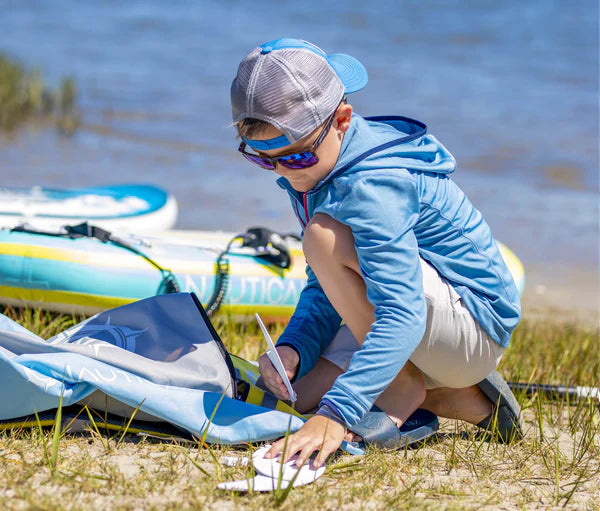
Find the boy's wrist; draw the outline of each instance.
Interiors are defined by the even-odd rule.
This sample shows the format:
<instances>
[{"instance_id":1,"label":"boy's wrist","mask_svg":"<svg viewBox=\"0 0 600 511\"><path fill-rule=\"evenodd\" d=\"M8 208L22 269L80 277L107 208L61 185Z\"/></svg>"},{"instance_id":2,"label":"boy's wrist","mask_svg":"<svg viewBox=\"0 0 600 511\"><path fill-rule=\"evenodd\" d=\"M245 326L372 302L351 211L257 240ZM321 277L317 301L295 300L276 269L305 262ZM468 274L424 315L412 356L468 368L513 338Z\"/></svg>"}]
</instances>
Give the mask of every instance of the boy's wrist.
<instances>
[{"instance_id":1,"label":"boy's wrist","mask_svg":"<svg viewBox=\"0 0 600 511\"><path fill-rule=\"evenodd\" d=\"M293 384L297 377L300 364L300 355L297 349L291 344L284 342L281 343L277 343L276 348L278 351L283 364L286 369L293 370L294 374L293 376L290 376L290 380ZM294 353L286 354L284 355L282 350L279 350L282 348L288 348Z\"/></svg>"},{"instance_id":2,"label":"boy's wrist","mask_svg":"<svg viewBox=\"0 0 600 511\"><path fill-rule=\"evenodd\" d=\"M322 402L319 407L318 412L317 410L316 415L323 416L341 425L346 429L348 428L344 420L337 412L333 407L326 403Z\"/></svg>"}]
</instances>

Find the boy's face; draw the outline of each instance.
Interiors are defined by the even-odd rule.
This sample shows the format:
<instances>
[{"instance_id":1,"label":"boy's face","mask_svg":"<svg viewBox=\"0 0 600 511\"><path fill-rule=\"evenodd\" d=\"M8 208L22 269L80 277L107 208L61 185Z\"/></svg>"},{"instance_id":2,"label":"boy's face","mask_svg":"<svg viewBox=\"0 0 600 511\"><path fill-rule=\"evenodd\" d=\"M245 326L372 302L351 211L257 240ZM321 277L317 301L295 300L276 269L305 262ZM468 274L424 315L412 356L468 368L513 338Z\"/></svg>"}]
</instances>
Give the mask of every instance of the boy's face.
<instances>
[{"instance_id":1,"label":"boy's face","mask_svg":"<svg viewBox=\"0 0 600 511\"><path fill-rule=\"evenodd\" d=\"M332 171L338 159L344 134L349 129L352 112L351 105L344 103L337 108L333 122L329 131L316 151L319 161L313 166L302 169L291 169L279 164L274 170L277 174L286 178L294 189L299 192L305 192L312 189ZM259 154L270 157L276 157L306 150L310 150L314 142L319 136L323 127L322 125L309 135L294 144L274 150L266 151L260 151ZM252 137L258 140L268 140L282 135L281 131L270 125L264 131Z\"/></svg>"}]
</instances>

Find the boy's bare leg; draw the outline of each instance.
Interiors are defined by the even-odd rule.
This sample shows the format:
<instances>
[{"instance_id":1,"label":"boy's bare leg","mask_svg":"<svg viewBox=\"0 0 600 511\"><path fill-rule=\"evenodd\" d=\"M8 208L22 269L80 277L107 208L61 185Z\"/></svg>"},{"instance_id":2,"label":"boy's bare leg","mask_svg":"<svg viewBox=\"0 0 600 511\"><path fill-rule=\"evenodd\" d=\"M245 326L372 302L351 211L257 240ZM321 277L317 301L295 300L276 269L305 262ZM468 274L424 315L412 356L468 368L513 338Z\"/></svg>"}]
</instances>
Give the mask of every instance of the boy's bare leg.
<instances>
[{"instance_id":1,"label":"boy's bare leg","mask_svg":"<svg viewBox=\"0 0 600 511\"><path fill-rule=\"evenodd\" d=\"M316 408L321 400L324 394L329 391L335 380L343 372L339 367L328 360L320 357L317 362L314 368L301 378L294 383L293 387L297 394L297 400L294 407L301 413L306 413Z\"/></svg>"},{"instance_id":2,"label":"boy's bare leg","mask_svg":"<svg viewBox=\"0 0 600 511\"><path fill-rule=\"evenodd\" d=\"M374 320L374 310L367 298L366 287L362 278L351 232L348 227L323 214L316 214L305 231L303 241L304 253L328 298L361 346ZM425 399L425 386L422 374L409 361L375 403L384 411L400 426ZM327 380L330 388L338 373L334 377L330 376ZM315 380L311 371L307 376L311 376L312 384Z\"/></svg>"},{"instance_id":3,"label":"boy's bare leg","mask_svg":"<svg viewBox=\"0 0 600 511\"><path fill-rule=\"evenodd\" d=\"M339 367L328 360L321 357L311 371L294 383L293 387L298 397L294 407L301 413L305 413L316 408L325 393L329 391L335 380L343 372ZM414 400L414 390L411 385L406 385L407 376L403 374L395 379L385 392L381 394L375 404L383 410L394 409L398 401L405 401L410 402ZM419 381L422 377L420 373L410 361L405 369L409 379L413 378ZM393 392L389 391L390 387L397 387ZM396 422L401 426L401 421Z\"/></svg>"},{"instance_id":4,"label":"boy's bare leg","mask_svg":"<svg viewBox=\"0 0 600 511\"><path fill-rule=\"evenodd\" d=\"M465 388L439 388L428 390L425 399L418 407L424 408L441 417L463 420L475 424L479 423L493 411L492 403L476 385ZM331 387L336 379L343 372L340 368L331 362L321 357L313 369L306 375L293 384L297 394L296 409L301 413L305 413L316 408L324 395ZM403 388L399 388L397 392L385 391L379 398L376 403L381 409L386 410L392 408L396 400L402 399ZM394 402L389 403L390 398Z\"/></svg>"},{"instance_id":5,"label":"boy's bare leg","mask_svg":"<svg viewBox=\"0 0 600 511\"><path fill-rule=\"evenodd\" d=\"M464 388L439 388L428 390L426 394L426 398L420 406L432 412L441 417L463 420L470 423L477 424L491 414L493 410L493 406L491 402L476 385Z\"/></svg>"},{"instance_id":6,"label":"boy's bare leg","mask_svg":"<svg viewBox=\"0 0 600 511\"><path fill-rule=\"evenodd\" d=\"M330 301L344 320L361 346L374 320L374 310L367 298L365 285L361 275L352 234L348 227L323 214L315 214L304 233L303 248L308 261ZM412 363L408 362L396 378L380 396L375 403L384 411L400 426L416 408L423 407L442 417L459 419L477 424L492 412L492 404L476 385L462 389L446 388L433 389L426 392L423 376ZM330 362L314 367L320 371L319 378L323 378L323 384L313 388L314 392L309 396L311 404L317 405L321 397L331 386L342 370ZM297 383L301 383L307 388L318 380L313 377L313 370Z\"/></svg>"}]
</instances>

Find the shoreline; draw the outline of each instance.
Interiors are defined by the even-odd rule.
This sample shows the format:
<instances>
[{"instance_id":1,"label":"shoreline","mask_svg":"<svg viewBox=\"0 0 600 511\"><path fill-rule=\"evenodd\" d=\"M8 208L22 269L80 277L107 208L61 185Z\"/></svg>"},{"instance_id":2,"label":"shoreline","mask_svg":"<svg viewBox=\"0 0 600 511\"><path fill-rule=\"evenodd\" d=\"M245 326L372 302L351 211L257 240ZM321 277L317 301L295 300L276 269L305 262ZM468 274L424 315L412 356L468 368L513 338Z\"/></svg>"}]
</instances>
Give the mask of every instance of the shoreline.
<instances>
[{"instance_id":1,"label":"shoreline","mask_svg":"<svg viewBox=\"0 0 600 511\"><path fill-rule=\"evenodd\" d=\"M525 264L525 287L521 298L522 306L522 314L523 318L541 319L548 318L563 322L575 322L583 325L599 327L600 321L600 276L598 267L588 266L589 267L552 263Z\"/></svg>"}]
</instances>

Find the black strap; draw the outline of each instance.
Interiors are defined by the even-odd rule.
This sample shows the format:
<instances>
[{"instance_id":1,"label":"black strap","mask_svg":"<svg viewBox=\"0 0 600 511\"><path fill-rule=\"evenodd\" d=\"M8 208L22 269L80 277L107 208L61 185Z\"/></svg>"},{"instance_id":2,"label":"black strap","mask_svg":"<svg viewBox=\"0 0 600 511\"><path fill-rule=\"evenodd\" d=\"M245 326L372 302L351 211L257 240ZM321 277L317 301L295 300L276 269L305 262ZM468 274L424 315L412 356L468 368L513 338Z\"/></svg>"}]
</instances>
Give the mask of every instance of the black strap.
<instances>
[{"instance_id":1,"label":"black strap","mask_svg":"<svg viewBox=\"0 0 600 511\"><path fill-rule=\"evenodd\" d=\"M242 238L242 247L248 247L256 249L255 256L263 259L283 269L289 269L291 265L291 258L290 253L283 236L267 228L261 227L251 227L243 235L239 235L233 240Z\"/></svg>"},{"instance_id":2,"label":"black strap","mask_svg":"<svg viewBox=\"0 0 600 511\"><path fill-rule=\"evenodd\" d=\"M91 225L84 221L83 223L75 225L68 225L64 226L64 227L70 238L74 239L82 237L89 237L96 238L105 243L111 241L111 233L97 226Z\"/></svg>"}]
</instances>

